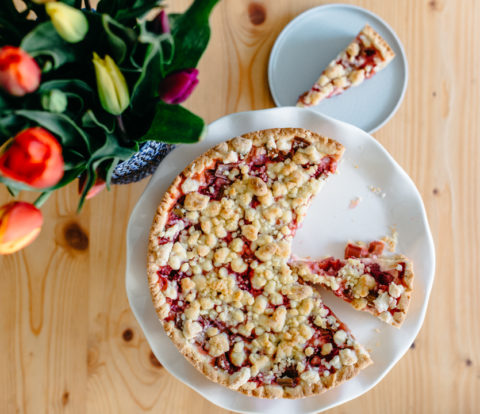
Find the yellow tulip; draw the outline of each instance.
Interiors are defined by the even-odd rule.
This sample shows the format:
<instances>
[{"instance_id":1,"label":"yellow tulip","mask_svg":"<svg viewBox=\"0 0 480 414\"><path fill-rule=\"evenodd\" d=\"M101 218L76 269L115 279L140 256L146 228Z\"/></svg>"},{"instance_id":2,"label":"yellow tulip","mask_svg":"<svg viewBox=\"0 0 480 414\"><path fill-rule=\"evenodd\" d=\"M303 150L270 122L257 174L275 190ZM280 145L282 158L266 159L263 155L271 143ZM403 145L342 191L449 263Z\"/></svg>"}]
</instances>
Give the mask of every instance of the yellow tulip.
<instances>
[{"instance_id":1,"label":"yellow tulip","mask_svg":"<svg viewBox=\"0 0 480 414\"><path fill-rule=\"evenodd\" d=\"M119 115L128 107L130 100L128 88L126 81L122 73L111 57L107 54L103 60L94 51L93 56L93 62L96 75L98 95L103 108L108 112L114 115Z\"/></svg>"},{"instance_id":2,"label":"yellow tulip","mask_svg":"<svg viewBox=\"0 0 480 414\"><path fill-rule=\"evenodd\" d=\"M88 22L83 12L75 8L61 2L50 2L45 4L45 10L50 17L53 25L60 36L66 41L70 43L76 43L83 40L88 30Z\"/></svg>"}]
</instances>

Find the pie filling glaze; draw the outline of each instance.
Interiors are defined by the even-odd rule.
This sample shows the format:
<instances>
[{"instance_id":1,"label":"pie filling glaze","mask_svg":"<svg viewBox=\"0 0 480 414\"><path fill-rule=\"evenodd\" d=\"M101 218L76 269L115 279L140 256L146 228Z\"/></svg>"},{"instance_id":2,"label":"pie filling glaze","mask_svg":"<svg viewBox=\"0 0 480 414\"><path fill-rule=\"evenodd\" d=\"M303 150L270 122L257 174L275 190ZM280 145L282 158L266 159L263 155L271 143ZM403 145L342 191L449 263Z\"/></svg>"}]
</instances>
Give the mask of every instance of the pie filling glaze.
<instances>
[{"instance_id":1,"label":"pie filling glaze","mask_svg":"<svg viewBox=\"0 0 480 414\"><path fill-rule=\"evenodd\" d=\"M248 134L218 145L193 162L171 185L157 211L150 236L148 264L149 283L157 313L167 333L187 359L212 380L249 395L270 398L297 398L320 393L351 377L371 362L367 353L347 328L322 301L319 293L305 275L315 275L323 262L297 265L289 262L291 242L312 198L324 180L335 171L344 149L339 143L302 129L273 129ZM344 290L340 294L346 298L348 293Z\"/></svg>"}]
</instances>

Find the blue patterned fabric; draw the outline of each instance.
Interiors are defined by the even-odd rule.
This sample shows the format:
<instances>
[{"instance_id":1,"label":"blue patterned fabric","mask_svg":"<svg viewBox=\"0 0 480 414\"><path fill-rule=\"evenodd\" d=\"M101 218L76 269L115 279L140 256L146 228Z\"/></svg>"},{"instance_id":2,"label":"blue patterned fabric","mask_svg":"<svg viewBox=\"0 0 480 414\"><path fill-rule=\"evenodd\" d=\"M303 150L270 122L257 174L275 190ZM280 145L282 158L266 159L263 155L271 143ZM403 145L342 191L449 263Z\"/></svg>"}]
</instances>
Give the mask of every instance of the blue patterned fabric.
<instances>
[{"instance_id":1,"label":"blue patterned fabric","mask_svg":"<svg viewBox=\"0 0 480 414\"><path fill-rule=\"evenodd\" d=\"M129 159L118 164L113 173L112 178L112 184L127 184L139 181L153 173L166 155L176 146L155 141L148 141L140 146L140 151L135 154Z\"/></svg>"}]
</instances>

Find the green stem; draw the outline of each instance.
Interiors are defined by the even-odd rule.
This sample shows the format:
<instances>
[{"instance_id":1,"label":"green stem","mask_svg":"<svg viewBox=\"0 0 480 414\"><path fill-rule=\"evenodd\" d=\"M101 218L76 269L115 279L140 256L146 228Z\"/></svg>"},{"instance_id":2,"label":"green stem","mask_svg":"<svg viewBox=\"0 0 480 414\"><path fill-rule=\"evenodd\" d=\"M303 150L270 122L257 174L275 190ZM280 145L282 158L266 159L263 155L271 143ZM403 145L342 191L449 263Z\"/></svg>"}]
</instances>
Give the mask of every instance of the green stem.
<instances>
[{"instance_id":1,"label":"green stem","mask_svg":"<svg viewBox=\"0 0 480 414\"><path fill-rule=\"evenodd\" d=\"M15 188L8 185L6 185L8 191L13 197L17 197L19 193L19 190L15 189Z\"/></svg>"},{"instance_id":2,"label":"green stem","mask_svg":"<svg viewBox=\"0 0 480 414\"><path fill-rule=\"evenodd\" d=\"M121 117L121 114L116 116L117 122L120 132L119 137L122 144L128 144L127 132L126 131L122 116Z\"/></svg>"},{"instance_id":3,"label":"green stem","mask_svg":"<svg viewBox=\"0 0 480 414\"><path fill-rule=\"evenodd\" d=\"M52 191L44 191L46 192L42 192L38 198L34 201L33 205L38 208L39 208L45 203L52 193Z\"/></svg>"}]
</instances>

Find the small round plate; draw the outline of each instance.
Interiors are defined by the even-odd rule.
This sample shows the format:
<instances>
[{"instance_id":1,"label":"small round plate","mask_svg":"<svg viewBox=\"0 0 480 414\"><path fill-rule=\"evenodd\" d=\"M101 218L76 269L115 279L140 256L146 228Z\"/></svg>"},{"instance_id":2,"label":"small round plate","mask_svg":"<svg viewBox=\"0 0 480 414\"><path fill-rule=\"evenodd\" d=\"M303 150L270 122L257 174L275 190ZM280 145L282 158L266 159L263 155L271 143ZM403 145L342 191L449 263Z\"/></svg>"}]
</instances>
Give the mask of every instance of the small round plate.
<instances>
[{"instance_id":1,"label":"small round plate","mask_svg":"<svg viewBox=\"0 0 480 414\"><path fill-rule=\"evenodd\" d=\"M228 115L210 124L205 140L194 145L180 145L162 161L131 214L127 232L126 290L130 305L157 359L173 375L213 403L227 410L245 413L280 414L305 414L316 413L336 406L359 396L377 384L409 349L422 324L434 278L435 259L433 242L421 197L412 181L386 150L371 136L358 128L303 108L284 107ZM399 330L364 312L355 311L351 306L329 292L322 291L322 299L351 330L355 336L369 351L374 363L349 381L323 394L296 400L266 400L244 395L212 382L193 367L178 351L164 331L153 306L147 280L146 262L149 231L157 207L173 179L192 161L213 146L232 137L256 130L284 127L296 127L305 128L337 140L345 146L345 154L338 168L340 172L331 176L317 196L313 200L302 226L296 233L292 250L296 256L318 258L325 255L342 256L345 243L349 240L374 240L390 233L389 226L395 226L399 233L397 250L412 259L415 267L414 291L407 318ZM351 200L361 196L361 202L355 209L349 208ZM371 191L371 187L383 189L384 197Z\"/></svg>"},{"instance_id":2,"label":"small round plate","mask_svg":"<svg viewBox=\"0 0 480 414\"><path fill-rule=\"evenodd\" d=\"M302 93L310 89L328 63L341 52L368 22L387 42L396 54L392 62L383 70L357 87L353 87L339 95L321 102L311 109L326 115L352 124L370 133L376 131L393 116L403 99L408 80L408 68L406 56L401 42L391 27L380 18L371 12L356 6L339 4L319 6L302 13L289 23L279 35L270 54L268 73L270 91L277 106L293 106Z\"/></svg>"}]
</instances>

